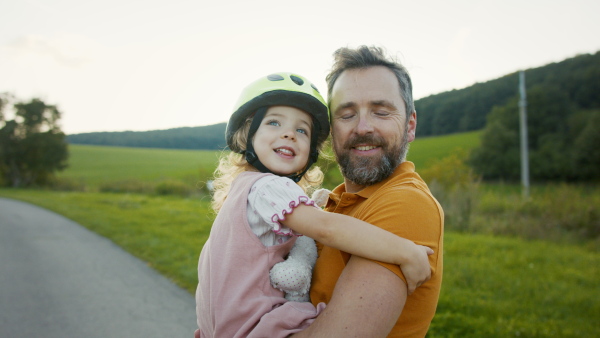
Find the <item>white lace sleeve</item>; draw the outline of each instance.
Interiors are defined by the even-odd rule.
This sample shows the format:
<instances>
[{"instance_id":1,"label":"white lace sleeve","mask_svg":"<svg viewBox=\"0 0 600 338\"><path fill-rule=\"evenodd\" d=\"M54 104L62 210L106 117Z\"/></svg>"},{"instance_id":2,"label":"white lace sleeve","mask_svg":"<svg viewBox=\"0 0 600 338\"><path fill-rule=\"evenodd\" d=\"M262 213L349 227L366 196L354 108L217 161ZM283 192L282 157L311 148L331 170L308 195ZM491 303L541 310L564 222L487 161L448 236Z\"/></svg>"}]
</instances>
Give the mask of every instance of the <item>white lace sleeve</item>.
<instances>
[{"instance_id":1,"label":"white lace sleeve","mask_svg":"<svg viewBox=\"0 0 600 338\"><path fill-rule=\"evenodd\" d=\"M295 182L288 178L277 176L267 176L258 180L253 186L248 197L248 202L251 207L258 216L262 222L266 223L275 234L286 236L300 235L295 233L289 228L279 222L285 220L287 214L291 214L295 208L301 204L315 206L315 204Z\"/></svg>"}]
</instances>

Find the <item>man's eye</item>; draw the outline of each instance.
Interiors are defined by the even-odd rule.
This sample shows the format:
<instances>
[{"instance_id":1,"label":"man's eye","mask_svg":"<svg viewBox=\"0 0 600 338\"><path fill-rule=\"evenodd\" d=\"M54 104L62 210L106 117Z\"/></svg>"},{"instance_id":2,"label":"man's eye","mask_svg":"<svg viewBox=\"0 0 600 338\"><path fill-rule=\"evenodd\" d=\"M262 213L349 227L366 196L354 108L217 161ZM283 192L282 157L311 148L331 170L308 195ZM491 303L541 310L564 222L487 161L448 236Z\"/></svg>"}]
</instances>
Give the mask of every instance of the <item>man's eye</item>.
<instances>
[{"instance_id":1,"label":"man's eye","mask_svg":"<svg viewBox=\"0 0 600 338\"><path fill-rule=\"evenodd\" d=\"M340 119L345 120L350 119L356 115L352 113L346 113L348 114L344 114L340 115Z\"/></svg>"}]
</instances>

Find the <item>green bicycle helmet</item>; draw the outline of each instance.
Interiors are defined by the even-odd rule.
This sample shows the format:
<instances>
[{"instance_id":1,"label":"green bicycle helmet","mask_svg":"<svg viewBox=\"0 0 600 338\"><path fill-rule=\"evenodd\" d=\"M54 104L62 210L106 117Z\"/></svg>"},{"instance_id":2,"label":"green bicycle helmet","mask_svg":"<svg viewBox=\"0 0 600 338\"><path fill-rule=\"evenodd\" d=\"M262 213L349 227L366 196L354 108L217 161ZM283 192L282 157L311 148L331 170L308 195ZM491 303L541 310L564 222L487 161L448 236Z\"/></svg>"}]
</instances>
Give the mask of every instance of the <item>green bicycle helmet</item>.
<instances>
[{"instance_id":1,"label":"green bicycle helmet","mask_svg":"<svg viewBox=\"0 0 600 338\"><path fill-rule=\"evenodd\" d=\"M226 139L228 147L235 152L244 154L247 161L262 172L272 172L263 165L257 157L252 144L252 138L256 132L269 107L274 106L289 106L297 108L311 115L313 119L313 132L311 136L311 149L308 164L302 173L291 175L290 178L298 182L311 165L317 161L318 155L317 147L327 139L330 130L329 121L329 111L326 103L315 86L305 78L296 74L284 72L269 75L261 78L252 83L243 90L235 106L226 128ZM240 149L233 141L234 133L243 126L247 118L254 116L248 135L247 149Z\"/></svg>"}]
</instances>

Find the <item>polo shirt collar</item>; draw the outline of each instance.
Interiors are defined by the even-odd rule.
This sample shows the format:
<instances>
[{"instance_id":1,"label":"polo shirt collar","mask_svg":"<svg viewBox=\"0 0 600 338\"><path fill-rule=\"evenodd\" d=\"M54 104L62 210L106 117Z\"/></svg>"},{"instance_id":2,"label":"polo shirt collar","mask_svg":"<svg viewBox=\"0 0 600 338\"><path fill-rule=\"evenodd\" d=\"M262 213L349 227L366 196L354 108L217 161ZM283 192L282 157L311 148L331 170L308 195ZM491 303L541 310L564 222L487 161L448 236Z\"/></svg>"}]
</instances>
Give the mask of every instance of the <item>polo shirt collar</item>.
<instances>
[{"instance_id":1,"label":"polo shirt collar","mask_svg":"<svg viewBox=\"0 0 600 338\"><path fill-rule=\"evenodd\" d=\"M404 173L410 172L414 172L415 167L413 162L405 161L399 165L389 177L373 185L365 187L365 188L354 194L363 198L367 199L390 180ZM330 198L337 204L339 204L343 194L352 194L350 193L346 193L345 183L342 183L333 190Z\"/></svg>"}]
</instances>

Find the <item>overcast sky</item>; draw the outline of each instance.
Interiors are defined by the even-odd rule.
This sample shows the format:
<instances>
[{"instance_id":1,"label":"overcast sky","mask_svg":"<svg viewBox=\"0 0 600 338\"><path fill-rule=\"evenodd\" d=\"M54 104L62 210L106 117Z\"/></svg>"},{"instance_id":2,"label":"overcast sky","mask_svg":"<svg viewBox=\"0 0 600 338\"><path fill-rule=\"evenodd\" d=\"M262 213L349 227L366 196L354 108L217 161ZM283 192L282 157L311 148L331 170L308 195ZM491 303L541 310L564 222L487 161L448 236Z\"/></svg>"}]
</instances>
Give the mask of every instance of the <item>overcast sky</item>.
<instances>
[{"instance_id":1,"label":"overcast sky","mask_svg":"<svg viewBox=\"0 0 600 338\"><path fill-rule=\"evenodd\" d=\"M292 71L308 77L325 94L325 76L330 67L334 50L341 46L375 45L384 47L408 68L413 79L415 99L444 91L463 88L477 82L483 82L523 69L541 66L583 53L594 53L600 49L600 0L528 0L481 1L315 0L294 1L274 0L233 1L175 0L164 1L112 0L5 0L0 3L0 92L10 92L23 101L36 97L58 106L63 115L61 125L67 134L97 131L149 130L206 125L227 121L238 95L243 87L257 78L277 71Z\"/></svg>"}]
</instances>

